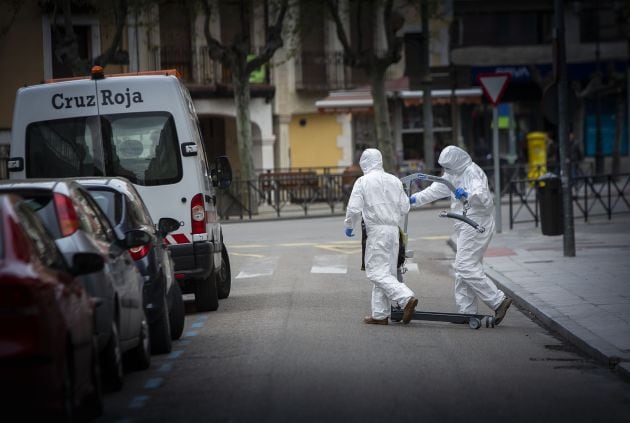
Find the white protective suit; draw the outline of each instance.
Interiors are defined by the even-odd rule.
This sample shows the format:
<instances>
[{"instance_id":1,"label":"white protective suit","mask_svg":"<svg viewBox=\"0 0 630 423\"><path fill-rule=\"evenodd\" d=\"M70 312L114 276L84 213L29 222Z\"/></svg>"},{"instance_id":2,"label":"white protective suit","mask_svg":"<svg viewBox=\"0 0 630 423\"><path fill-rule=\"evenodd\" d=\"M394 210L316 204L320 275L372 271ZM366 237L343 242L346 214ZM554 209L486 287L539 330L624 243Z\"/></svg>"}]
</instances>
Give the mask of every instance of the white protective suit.
<instances>
[{"instance_id":1,"label":"white protective suit","mask_svg":"<svg viewBox=\"0 0 630 423\"><path fill-rule=\"evenodd\" d=\"M483 256L492 238L495 226L494 217L494 204L485 173L470 157L464 150L455 146L447 146L441 152L438 161L445 171L443 178L449 181L457 188L464 188L468 195L469 209L466 216L486 228L485 233L479 233L471 226L456 219L454 225L457 241L457 251L454 265L455 275L455 300L460 313L477 314L477 297L493 310L496 310L506 296L486 275L483 268ZM463 210L463 206L446 185L434 182L427 188L411 196L417 200L413 207L423 205L445 197L451 197L451 211L461 214Z\"/></svg>"},{"instance_id":2,"label":"white protective suit","mask_svg":"<svg viewBox=\"0 0 630 423\"><path fill-rule=\"evenodd\" d=\"M367 234L365 253L365 261L366 275L373 284L371 307L372 307L372 318L381 320L390 317L391 301L403 308L414 294L406 285L397 280L397 261L399 245L399 225L402 219L409 211L410 205L401 181L396 177L384 171L381 153L376 149L366 149L360 159L360 166L364 174L356 180L348 203L345 224L346 228L360 227L361 217L365 223Z\"/></svg>"}]
</instances>

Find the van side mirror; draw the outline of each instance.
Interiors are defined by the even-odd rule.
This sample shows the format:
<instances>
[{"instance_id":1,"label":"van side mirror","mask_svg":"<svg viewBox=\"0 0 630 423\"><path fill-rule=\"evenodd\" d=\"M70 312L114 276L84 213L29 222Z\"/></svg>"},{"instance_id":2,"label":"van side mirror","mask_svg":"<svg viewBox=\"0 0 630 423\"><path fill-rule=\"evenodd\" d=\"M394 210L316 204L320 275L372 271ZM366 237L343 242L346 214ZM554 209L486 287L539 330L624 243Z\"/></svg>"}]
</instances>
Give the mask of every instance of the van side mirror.
<instances>
[{"instance_id":1,"label":"van side mirror","mask_svg":"<svg viewBox=\"0 0 630 423\"><path fill-rule=\"evenodd\" d=\"M158 225L158 231L161 236L164 237L170 233L175 231L180 228L180 223L176 219L165 217L167 218L160 218Z\"/></svg>"},{"instance_id":2,"label":"van side mirror","mask_svg":"<svg viewBox=\"0 0 630 423\"><path fill-rule=\"evenodd\" d=\"M231 185L232 179L232 169L229 160L226 156L218 156L214 161L214 169L211 170L211 177L213 186L223 189L227 188Z\"/></svg>"}]
</instances>

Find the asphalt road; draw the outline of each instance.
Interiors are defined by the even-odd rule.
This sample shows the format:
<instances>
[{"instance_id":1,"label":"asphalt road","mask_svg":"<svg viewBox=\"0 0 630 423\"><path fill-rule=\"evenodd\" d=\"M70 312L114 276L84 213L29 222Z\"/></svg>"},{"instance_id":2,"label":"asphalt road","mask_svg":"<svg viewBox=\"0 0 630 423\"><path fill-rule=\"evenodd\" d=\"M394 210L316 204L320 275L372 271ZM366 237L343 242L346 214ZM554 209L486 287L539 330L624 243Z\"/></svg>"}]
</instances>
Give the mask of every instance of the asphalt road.
<instances>
[{"instance_id":1,"label":"asphalt road","mask_svg":"<svg viewBox=\"0 0 630 423\"><path fill-rule=\"evenodd\" d=\"M369 312L371 286L360 269L360 235L350 240L343 235L343 218L328 218L224 224L224 234L232 262L232 292L215 313L196 313L189 302L185 334L170 355L155 356L149 371L128 374L123 391L106 395L106 415L97 421L109 422L483 422L630 422L630 385L609 370L576 352L513 306L500 327L472 330L466 325L412 321L409 325L369 326L361 322ZM409 226L410 246L416 254L404 279L420 299L420 309L454 312L450 264L454 254L445 242L451 232L451 222L438 218L435 209L411 213Z\"/></svg>"}]
</instances>

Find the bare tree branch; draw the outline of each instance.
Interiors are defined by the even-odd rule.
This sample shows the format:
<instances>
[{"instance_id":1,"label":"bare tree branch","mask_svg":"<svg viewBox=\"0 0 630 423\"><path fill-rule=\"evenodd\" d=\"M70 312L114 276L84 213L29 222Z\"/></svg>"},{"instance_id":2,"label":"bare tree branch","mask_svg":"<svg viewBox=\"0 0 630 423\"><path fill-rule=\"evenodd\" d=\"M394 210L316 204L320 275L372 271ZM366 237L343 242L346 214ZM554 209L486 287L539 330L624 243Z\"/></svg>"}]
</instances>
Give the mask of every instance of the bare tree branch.
<instances>
[{"instance_id":1,"label":"bare tree branch","mask_svg":"<svg viewBox=\"0 0 630 423\"><path fill-rule=\"evenodd\" d=\"M102 54L94 59L93 63L97 65L104 66L112 61L113 57L120 48L122 38L123 30L126 24L128 9L128 0L118 0L114 11L114 15L116 26L116 31L112 42L107 50Z\"/></svg>"},{"instance_id":2,"label":"bare tree branch","mask_svg":"<svg viewBox=\"0 0 630 423\"><path fill-rule=\"evenodd\" d=\"M208 49L208 53L212 59L216 60L227 66L229 65L229 56L228 49L225 47L217 40L213 37L210 31L210 21L212 14L212 9L209 3L209 0L205 0L201 2L204 9L204 32Z\"/></svg>"},{"instance_id":3,"label":"bare tree branch","mask_svg":"<svg viewBox=\"0 0 630 423\"><path fill-rule=\"evenodd\" d=\"M267 29L267 37L265 45L260 54L248 62L246 70L249 74L250 73L259 68L266 63L269 62L276 51L283 46L282 30L289 5L289 0L281 0L280 7L274 25Z\"/></svg>"}]
</instances>

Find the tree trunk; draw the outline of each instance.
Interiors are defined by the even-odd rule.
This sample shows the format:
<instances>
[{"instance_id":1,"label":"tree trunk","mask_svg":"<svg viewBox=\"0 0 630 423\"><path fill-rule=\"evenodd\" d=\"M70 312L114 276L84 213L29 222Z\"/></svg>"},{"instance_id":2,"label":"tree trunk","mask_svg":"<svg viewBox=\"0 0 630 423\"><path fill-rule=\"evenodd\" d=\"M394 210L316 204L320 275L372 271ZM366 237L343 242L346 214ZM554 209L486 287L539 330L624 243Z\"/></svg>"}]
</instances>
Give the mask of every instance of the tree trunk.
<instances>
[{"instance_id":1,"label":"tree trunk","mask_svg":"<svg viewBox=\"0 0 630 423\"><path fill-rule=\"evenodd\" d=\"M244 64L232 67L233 74L232 80L234 91L234 99L236 107L236 120L237 142L240 159L240 176L241 180L246 181L253 179L255 176L252 154L252 140L251 121L249 105L250 103L250 92L249 75L244 72Z\"/></svg>"},{"instance_id":2,"label":"tree trunk","mask_svg":"<svg viewBox=\"0 0 630 423\"><path fill-rule=\"evenodd\" d=\"M433 169L435 166L434 149L433 122L431 88L430 58L430 32L429 23L428 0L423 0L421 3L421 17L423 37L422 38L422 53L423 57L422 64L423 104L423 115L424 161L426 169Z\"/></svg>"},{"instance_id":3,"label":"tree trunk","mask_svg":"<svg viewBox=\"0 0 630 423\"><path fill-rule=\"evenodd\" d=\"M377 142L377 146L383 157L383 165L385 170L389 172L395 172L397 164L395 158L390 123L388 105L385 87L385 68L378 66L374 66L371 70L371 89L373 101L374 118Z\"/></svg>"}]
</instances>

